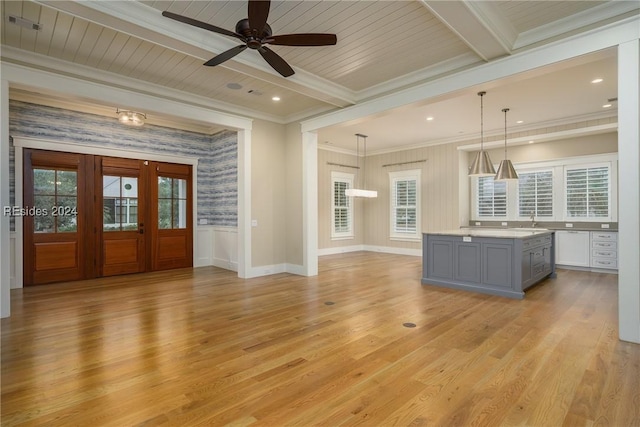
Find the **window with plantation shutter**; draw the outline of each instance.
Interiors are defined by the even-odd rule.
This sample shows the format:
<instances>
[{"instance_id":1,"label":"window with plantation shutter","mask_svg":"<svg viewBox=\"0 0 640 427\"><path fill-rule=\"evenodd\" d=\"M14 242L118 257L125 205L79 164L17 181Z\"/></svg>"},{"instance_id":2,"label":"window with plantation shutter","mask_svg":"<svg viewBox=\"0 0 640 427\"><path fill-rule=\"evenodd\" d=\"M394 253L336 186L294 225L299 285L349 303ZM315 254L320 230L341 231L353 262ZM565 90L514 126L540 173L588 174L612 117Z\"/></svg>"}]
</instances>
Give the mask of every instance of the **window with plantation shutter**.
<instances>
[{"instance_id":1,"label":"window with plantation shutter","mask_svg":"<svg viewBox=\"0 0 640 427\"><path fill-rule=\"evenodd\" d=\"M587 167L565 167L565 195L566 207L565 214L566 218L579 219L592 219L601 220L610 218L610 165L598 165Z\"/></svg>"},{"instance_id":2,"label":"window with plantation shutter","mask_svg":"<svg viewBox=\"0 0 640 427\"><path fill-rule=\"evenodd\" d=\"M419 201L420 199L420 170L394 172L390 173L391 201L391 238L412 239L421 238Z\"/></svg>"},{"instance_id":3,"label":"window with plantation shutter","mask_svg":"<svg viewBox=\"0 0 640 427\"><path fill-rule=\"evenodd\" d=\"M486 177L478 177L477 182L477 217L482 218L492 218L496 217L503 218L507 216L507 190L506 182L502 181L498 182L494 182L494 176L488 176Z\"/></svg>"},{"instance_id":4,"label":"window with plantation shutter","mask_svg":"<svg viewBox=\"0 0 640 427\"><path fill-rule=\"evenodd\" d=\"M528 217L533 213L535 217L546 218L552 218L554 214L553 209L553 172L550 170L546 171L524 172L519 172L518 188L519 199L518 197L519 217Z\"/></svg>"},{"instance_id":5,"label":"window with plantation shutter","mask_svg":"<svg viewBox=\"0 0 640 427\"><path fill-rule=\"evenodd\" d=\"M353 183L354 175L337 172L333 171L331 175L332 179L332 201L331 206L332 212L331 216L332 220L331 236L336 239L345 238L354 238L353 225L353 213L352 202L349 197L345 195L346 190L353 187Z\"/></svg>"}]
</instances>

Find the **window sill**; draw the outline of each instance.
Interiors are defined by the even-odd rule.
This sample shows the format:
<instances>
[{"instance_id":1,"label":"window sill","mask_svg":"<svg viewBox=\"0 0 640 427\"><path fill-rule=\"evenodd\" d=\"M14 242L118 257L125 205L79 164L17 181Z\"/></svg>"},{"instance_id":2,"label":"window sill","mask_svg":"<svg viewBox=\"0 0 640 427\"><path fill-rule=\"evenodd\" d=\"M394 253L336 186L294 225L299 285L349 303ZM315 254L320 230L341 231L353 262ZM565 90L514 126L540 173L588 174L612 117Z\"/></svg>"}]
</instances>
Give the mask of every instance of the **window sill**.
<instances>
[{"instance_id":1,"label":"window sill","mask_svg":"<svg viewBox=\"0 0 640 427\"><path fill-rule=\"evenodd\" d=\"M331 239L332 241L345 240L351 240L355 239L355 236L332 236Z\"/></svg>"}]
</instances>

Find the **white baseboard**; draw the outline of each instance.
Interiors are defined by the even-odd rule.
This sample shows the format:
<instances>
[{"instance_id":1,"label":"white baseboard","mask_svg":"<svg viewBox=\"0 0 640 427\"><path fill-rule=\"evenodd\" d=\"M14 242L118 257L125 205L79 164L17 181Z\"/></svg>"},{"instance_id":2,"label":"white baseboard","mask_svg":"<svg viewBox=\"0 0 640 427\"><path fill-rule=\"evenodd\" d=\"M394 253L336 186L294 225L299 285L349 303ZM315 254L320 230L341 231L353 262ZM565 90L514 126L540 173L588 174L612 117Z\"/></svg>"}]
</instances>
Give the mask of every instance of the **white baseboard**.
<instances>
[{"instance_id":1,"label":"white baseboard","mask_svg":"<svg viewBox=\"0 0 640 427\"><path fill-rule=\"evenodd\" d=\"M306 275L304 266L300 265L292 264L286 264L286 272L292 274L299 275L303 276Z\"/></svg>"},{"instance_id":2,"label":"white baseboard","mask_svg":"<svg viewBox=\"0 0 640 427\"><path fill-rule=\"evenodd\" d=\"M334 247L328 248L318 249L318 256L330 255L344 253L361 251L365 250L365 245L353 245L351 246L344 246Z\"/></svg>"},{"instance_id":3,"label":"white baseboard","mask_svg":"<svg viewBox=\"0 0 640 427\"><path fill-rule=\"evenodd\" d=\"M205 264L208 265L212 265L216 267L220 268L237 272L238 270L238 266L237 262L235 262L223 259L218 259L214 258L212 264Z\"/></svg>"},{"instance_id":4,"label":"white baseboard","mask_svg":"<svg viewBox=\"0 0 640 427\"><path fill-rule=\"evenodd\" d=\"M361 251L365 251L386 253L402 255L417 256L422 257L422 249L401 248L369 245L355 245L353 246L338 247L319 249L318 253L319 256L339 254L343 253Z\"/></svg>"},{"instance_id":5,"label":"white baseboard","mask_svg":"<svg viewBox=\"0 0 640 427\"><path fill-rule=\"evenodd\" d=\"M375 246L371 245L365 245L364 248L365 251L378 252L385 253L402 255L415 256L421 257L423 254L421 249L402 248L394 247Z\"/></svg>"}]
</instances>

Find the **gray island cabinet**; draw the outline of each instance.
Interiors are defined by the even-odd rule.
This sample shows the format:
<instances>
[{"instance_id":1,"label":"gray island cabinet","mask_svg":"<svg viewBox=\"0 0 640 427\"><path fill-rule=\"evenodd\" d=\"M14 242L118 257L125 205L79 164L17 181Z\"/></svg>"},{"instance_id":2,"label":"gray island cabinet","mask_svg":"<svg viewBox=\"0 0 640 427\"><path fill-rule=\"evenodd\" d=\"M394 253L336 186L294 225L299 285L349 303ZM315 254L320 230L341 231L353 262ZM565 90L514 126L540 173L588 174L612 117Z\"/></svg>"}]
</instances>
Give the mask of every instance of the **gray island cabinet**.
<instances>
[{"instance_id":1,"label":"gray island cabinet","mask_svg":"<svg viewBox=\"0 0 640 427\"><path fill-rule=\"evenodd\" d=\"M423 271L422 284L448 287L520 299L524 298L524 290L548 277L555 277L555 261L554 232L547 230L528 231L517 229L461 229L451 231L423 234Z\"/></svg>"}]
</instances>

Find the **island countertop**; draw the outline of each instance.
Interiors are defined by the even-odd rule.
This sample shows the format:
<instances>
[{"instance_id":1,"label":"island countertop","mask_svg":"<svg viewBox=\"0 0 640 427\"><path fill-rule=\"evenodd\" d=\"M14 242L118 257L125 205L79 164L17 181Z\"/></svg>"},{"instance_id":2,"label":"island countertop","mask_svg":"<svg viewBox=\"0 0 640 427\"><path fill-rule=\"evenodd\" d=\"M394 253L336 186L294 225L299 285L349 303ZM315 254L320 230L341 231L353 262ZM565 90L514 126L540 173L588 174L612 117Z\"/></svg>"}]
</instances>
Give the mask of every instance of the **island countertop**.
<instances>
[{"instance_id":1,"label":"island countertop","mask_svg":"<svg viewBox=\"0 0 640 427\"><path fill-rule=\"evenodd\" d=\"M484 237L520 239L547 234L553 233L553 230L541 229L486 229L462 228L461 229L457 229L424 233L427 234L437 235L460 236Z\"/></svg>"}]
</instances>

